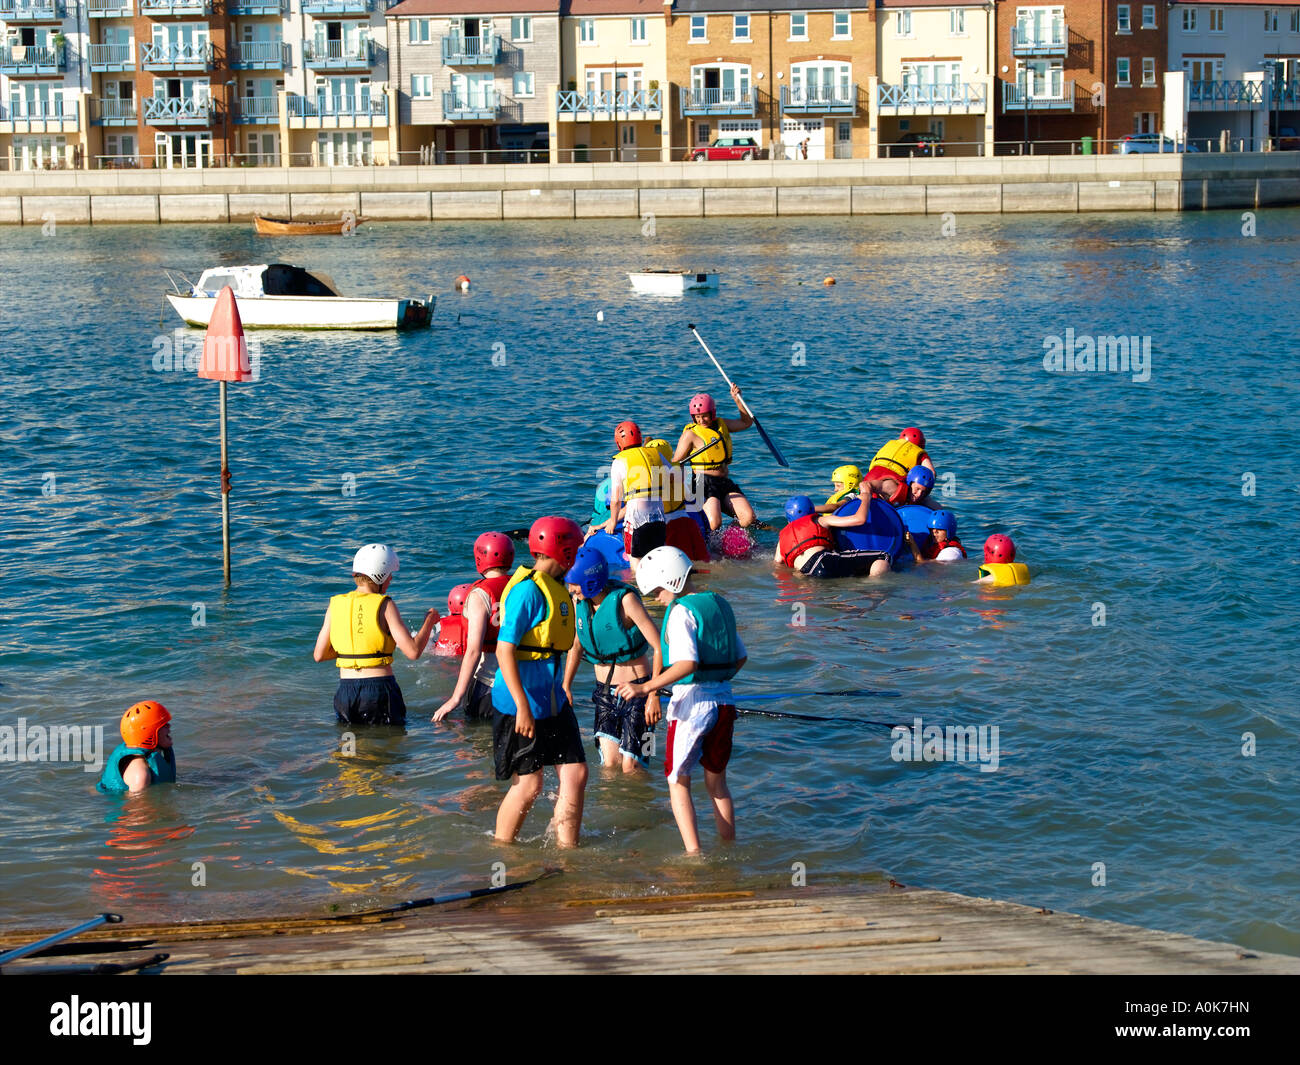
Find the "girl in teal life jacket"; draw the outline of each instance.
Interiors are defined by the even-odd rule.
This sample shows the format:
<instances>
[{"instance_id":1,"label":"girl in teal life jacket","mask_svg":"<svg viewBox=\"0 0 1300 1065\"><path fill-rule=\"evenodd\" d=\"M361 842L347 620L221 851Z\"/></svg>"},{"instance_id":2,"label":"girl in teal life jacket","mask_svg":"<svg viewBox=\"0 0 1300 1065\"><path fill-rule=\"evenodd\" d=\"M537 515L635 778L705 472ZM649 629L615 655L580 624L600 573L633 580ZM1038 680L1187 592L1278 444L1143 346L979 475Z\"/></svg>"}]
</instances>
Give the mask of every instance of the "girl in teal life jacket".
<instances>
[{"instance_id":1,"label":"girl in teal life jacket","mask_svg":"<svg viewBox=\"0 0 1300 1065\"><path fill-rule=\"evenodd\" d=\"M98 790L107 794L138 793L153 784L176 782L175 761L170 730L171 714L159 703L152 700L134 704L121 718L120 731L123 741L109 756L97 786Z\"/></svg>"},{"instance_id":2,"label":"girl in teal life jacket","mask_svg":"<svg viewBox=\"0 0 1300 1065\"><path fill-rule=\"evenodd\" d=\"M650 734L661 715L659 695L624 700L616 694L619 684L641 682L661 669L660 635L634 588L609 579L608 562L596 548L582 547L565 579L574 598L576 638L565 665L564 687L571 703L573 682L583 658L592 661L598 686L591 697L595 707L594 731L603 766L614 768L620 764L624 773L647 767L652 743Z\"/></svg>"}]
</instances>

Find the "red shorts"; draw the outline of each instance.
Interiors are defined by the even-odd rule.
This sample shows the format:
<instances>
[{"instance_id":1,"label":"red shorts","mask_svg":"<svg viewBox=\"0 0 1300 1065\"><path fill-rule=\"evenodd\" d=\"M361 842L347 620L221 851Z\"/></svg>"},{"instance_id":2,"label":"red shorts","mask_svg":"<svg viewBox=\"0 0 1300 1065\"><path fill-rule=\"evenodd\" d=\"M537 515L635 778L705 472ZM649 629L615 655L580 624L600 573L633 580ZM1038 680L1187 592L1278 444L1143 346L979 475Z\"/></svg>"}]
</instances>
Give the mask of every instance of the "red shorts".
<instances>
[{"instance_id":1,"label":"red shorts","mask_svg":"<svg viewBox=\"0 0 1300 1065\"><path fill-rule=\"evenodd\" d=\"M698 562L706 562L710 560L707 545L698 523L689 514L681 514L668 520L666 534L666 545L679 548L692 560Z\"/></svg>"}]
</instances>

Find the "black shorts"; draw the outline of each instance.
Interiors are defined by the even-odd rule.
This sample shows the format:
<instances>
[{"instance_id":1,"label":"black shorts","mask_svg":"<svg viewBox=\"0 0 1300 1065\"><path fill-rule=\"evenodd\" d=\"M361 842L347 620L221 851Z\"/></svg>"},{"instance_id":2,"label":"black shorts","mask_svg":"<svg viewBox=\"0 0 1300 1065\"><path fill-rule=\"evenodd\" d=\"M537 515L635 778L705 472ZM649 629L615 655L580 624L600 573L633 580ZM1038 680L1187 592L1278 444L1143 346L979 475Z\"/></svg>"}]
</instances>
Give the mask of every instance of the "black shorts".
<instances>
[{"instance_id":1,"label":"black shorts","mask_svg":"<svg viewBox=\"0 0 1300 1065\"><path fill-rule=\"evenodd\" d=\"M333 703L338 722L356 725L385 725L404 726L406 718L406 707L399 687L394 676L364 678L341 678Z\"/></svg>"},{"instance_id":2,"label":"black shorts","mask_svg":"<svg viewBox=\"0 0 1300 1065\"><path fill-rule=\"evenodd\" d=\"M515 731L516 716L495 711L493 721L494 764L496 780L509 780L516 774L523 776L541 771L544 766L587 762L577 720L571 705L567 704L555 716L534 720L535 734L530 740Z\"/></svg>"},{"instance_id":3,"label":"black shorts","mask_svg":"<svg viewBox=\"0 0 1300 1065\"><path fill-rule=\"evenodd\" d=\"M654 731L654 725L647 725L645 713L646 696L626 701L617 695L615 689L602 685L593 691L592 700L595 707L594 728L597 749L601 738L617 742L620 754L635 758L644 768L650 764L645 750L648 746L648 735ZM646 678L637 678L636 683L642 683Z\"/></svg>"},{"instance_id":4,"label":"black shorts","mask_svg":"<svg viewBox=\"0 0 1300 1065\"><path fill-rule=\"evenodd\" d=\"M666 523L662 521L651 521L630 530L630 535L625 538L627 551L630 558L642 558L652 550L666 544Z\"/></svg>"},{"instance_id":5,"label":"black shorts","mask_svg":"<svg viewBox=\"0 0 1300 1065\"><path fill-rule=\"evenodd\" d=\"M882 559L893 564L888 553L861 550L840 552L822 550L801 566L799 571L811 577L827 579L868 576L873 563Z\"/></svg>"},{"instance_id":6,"label":"black shorts","mask_svg":"<svg viewBox=\"0 0 1300 1065\"><path fill-rule=\"evenodd\" d=\"M470 689L461 702L461 706L467 720L476 721L490 721L494 712L492 700L493 687L476 679L471 681Z\"/></svg>"},{"instance_id":7,"label":"black shorts","mask_svg":"<svg viewBox=\"0 0 1300 1065\"><path fill-rule=\"evenodd\" d=\"M728 497L732 494L744 494L742 489L729 476L697 474L695 478L695 489L698 498L704 501L711 499L718 499L726 508L728 504Z\"/></svg>"}]
</instances>

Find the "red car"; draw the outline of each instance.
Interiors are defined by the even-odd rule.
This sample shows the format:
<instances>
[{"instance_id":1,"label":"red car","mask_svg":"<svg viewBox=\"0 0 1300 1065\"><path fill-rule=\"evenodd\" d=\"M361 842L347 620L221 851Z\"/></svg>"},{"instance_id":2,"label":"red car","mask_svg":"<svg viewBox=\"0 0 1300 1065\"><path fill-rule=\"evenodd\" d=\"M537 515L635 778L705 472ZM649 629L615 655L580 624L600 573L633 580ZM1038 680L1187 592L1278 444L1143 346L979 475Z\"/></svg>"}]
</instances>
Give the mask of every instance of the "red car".
<instances>
[{"instance_id":1,"label":"red car","mask_svg":"<svg viewBox=\"0 0 1300 1065\"><path fill-rule=\"evenodd\" d=\"M761 153L756 141L750 137L722 137L715 139L709 146L693 149L688 157L689 161L710 160L751 160L759 157Z\"/></svg>"}]
</instances>

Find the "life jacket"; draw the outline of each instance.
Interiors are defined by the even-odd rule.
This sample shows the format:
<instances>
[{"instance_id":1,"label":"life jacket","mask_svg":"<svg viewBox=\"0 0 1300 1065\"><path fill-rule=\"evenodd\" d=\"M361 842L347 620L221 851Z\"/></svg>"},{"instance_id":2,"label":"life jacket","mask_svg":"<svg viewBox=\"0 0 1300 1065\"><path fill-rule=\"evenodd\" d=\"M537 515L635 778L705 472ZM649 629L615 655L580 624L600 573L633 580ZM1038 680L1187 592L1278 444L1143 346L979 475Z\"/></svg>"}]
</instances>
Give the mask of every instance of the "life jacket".
<instances>
[{"instance_id":1,"label":"life jacket","mask_svg":"<svg viewBox=\"0 0 1300 1065\"><path fill-rule=\"evenodd\" d=\"M507 582L501 594L501 602L505 604L512 589L517 585L529 580L536 584L547 605L547 614L541 622L522 636L516 647L516 658L526 661L553 659L565 653L573 646L575 632L573 601L565 586L549 575L522 564Z\"/></svg>"},{"instance_id":2,"label":"life jacket","mask_svg":"<svg viewBox=\"0 0 1300 1065\"><path fill-rule=\"evenodd\" d=\"M997 587L1019 585L1026 585L1030 583L1030 576L1027 566L1019 561L1010 563L984 563L979 570L979 577L994 576L993 585Z\"/></svg>"},{"instance_id":3,"label":"life jacket","mask_svg":"<svg viewBox=\"0 0 1300 1065\"><path fill-rule=\"evenodd\" d=\"M738 638L733 611L728 602L718 594L711 592L699 592L677 598L666 613L661 632L661 643L668 648L668 620L674 608L680 605L694 617L696 623L697 669L679 680L675 684L706 683L728 681L738 673Z\"/></svg>"},{"instance_id":4,"label":"life jacket","mask_svg":"<svg viewBox=\"0 0 1300 1065\"><path fill-rule=\"evenodd\" d=\"M593 609L591 601L586 599L575 604L576 636L585 654L596 662L608 664L634 661L647 653L649 645L638 627L624 628L619 619L619 607L624 597L633 591L628 585L612 584L598 606Z\"/></svg>"},{"instance_id":5,"label":"life jacket","mask_svg":"<svg viewBox=\"0 0 1300 1065\"><path fill-rule=\"evenodd\" d=\"M110 755L96 786L99 791L108 794L125 793L129 791L123 776L123 768L132 757L144 757L149 770L149 784L174 783L176 779L175 758L172 748L157 748L152 750L129 746L124 742L118 745Z\"/></svg>"},{"instance_id":6,"label":"life jacket","mask_svg":"<svg viewBox=\"0 0 1300 1065\"><path fill-rule=\"evenodd\" d=\"M690 457L687 461L692 468L709 469L724 466L730 462L732 457L731 434L724 421L719 421L716 429L693 422L683 428L693 431L707 447Z\"/></svg>"},{"instance_id":7,"label":"life jacket","mask_svg":"<svg viewBox=\"0 0 1300 1065\"><path fill-rule=\"evenodd\" d=\"M624 460L626 472L623 484L623 500L656 498L661 495L663 475L662 471L663 463L662 457L657 450L644 447L632 447L619 452L614 458Z\"/></svg>"},{"instance_id":8,"label":"life jacket","mask_svg":"<svg viewBox=\"0 0 1300 1065\"><path fill-rule=\"evenodd\" d=\"M486 653L494 653L499 632L503 592L510 580L510 575L502 574L495 577L484 577L473 583L472 590L481 589L489 596L490 602L488 625L483 638L482 651Z\"/></svg>"},{"instance_id":9,"label":"life jacket","mask_svg":"<svg viewBox=\"0 0 1300 1065\"><path fill-rule=\"evenodd\" d=\"M782 553L783 563L790 568L794 567L796 558L805 551L815 547L833 551L835 547L833 535L830 530L820 524L815 514L807 514L786 525L779 535L779 547Z\"/></svg>"},{"instance_id":10,"label":"life jacket","mask_svg":"<svg viewBox=\"0 0 1300 1065\"><path fill-rule=\"evenodd\" d=\"M895 439L887 442L876 454L870 463L871 467L883 466L896 474L898 478L904 479L911 468L916 465L925 454L924 450L913 443L902 439Z\"/></svg>"},{"instance_id":11,"label":"life jacket","mask_svg":"<svg viewBox=\"0 0 1300 1065\"><path fill-rule=\"evenodd\" d=\"M452 614L444 617L439 621L437 638L434 648L434 654L440 656L460 657L464 655L467 644L466 622L462 614Z\"/></svg>"},{"instance_id":12,"label":"life jacket","mask_svg":"<svg viewBox=\"0 0 1300 1065\"><path fill-rule=\"evenodd\" d=\"M964 547L956 537L950 537L940 545L931 534L929 544L922 549L924 557L928 559L935 559L945 548L956 547L961 553L963 558L967 558L967 553Z\"/></svg>"},{"instance_id":13,"label":"life jacket","mask_svg":"<svg viewBox=\"0 0 1300 1065\"><path fill-rule=\"evenodd\" d=\"M361 669L391 665L396 644L393 635L383 631L379 624L379 615L389 596L356 589L349 593L333 596L330 601L330 641L337 654L337 665L341 668Z\"/></svg>"},{"instance_id":14,"label":"life jacket","mask_svg":"<svg viewBox=\"0 0 1300 1065\"><path fill-rule=\"evenodd\" d=\"M674 464L665 463L660 471L661 485L661 502L666 516L682 509L685 504L685 475L683 470Z\"/></svg>"},{"instance_id":15,"label":"life jacket","mask_svg":"<svg viewBox=\"0 0 1300 1065\"><path fill-rule=\"evenodd\" d=\"M825 502L828 504L833 504L838 505L850 498L854 498L858 497L859 491L859 487L855 486L851 488L847 487L838 492L832 493Z\"/></svg>"}]
</instances>

